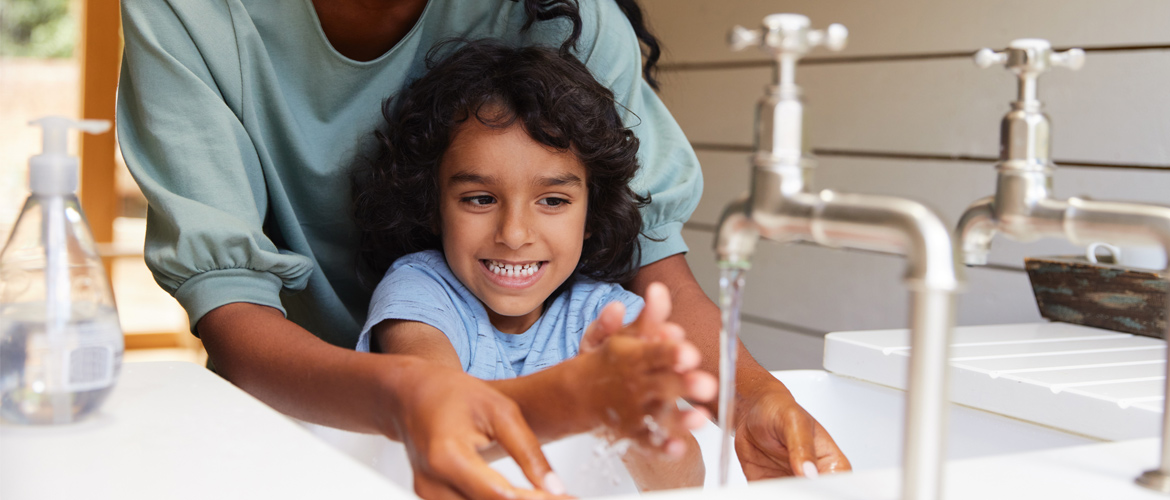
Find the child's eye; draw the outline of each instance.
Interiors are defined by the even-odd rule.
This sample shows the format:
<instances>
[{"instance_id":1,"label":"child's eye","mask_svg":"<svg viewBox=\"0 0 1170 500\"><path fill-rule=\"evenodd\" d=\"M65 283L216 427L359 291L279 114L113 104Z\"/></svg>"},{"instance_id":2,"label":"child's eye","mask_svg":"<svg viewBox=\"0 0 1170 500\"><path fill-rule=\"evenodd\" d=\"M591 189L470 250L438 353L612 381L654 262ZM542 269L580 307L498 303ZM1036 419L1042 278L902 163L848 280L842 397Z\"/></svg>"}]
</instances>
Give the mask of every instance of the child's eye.
<instances>
[{"instance_id":1,"label":"child's eye","mask_svg":"<svg viewBox=\"0 0 1170 500\"><path fill-rule=\"evenodd\" d=\"M561 198L551 197L540 200L540 203L551 207L558 207L570 204L568 200Z\"/></svg>"},{"instance_id":2,"label":"child's eye","mask_svg":"<svg viewBox=\"0 0 1170 500\"><path fill-rule=\"evenodd\" d=\"M495 202L494 197L486 195L481 195L477 196L473 196L465 197L461 198L461 202L470 204L476 206L483 206L491 204Z\"/></svg>"}]
</instances>

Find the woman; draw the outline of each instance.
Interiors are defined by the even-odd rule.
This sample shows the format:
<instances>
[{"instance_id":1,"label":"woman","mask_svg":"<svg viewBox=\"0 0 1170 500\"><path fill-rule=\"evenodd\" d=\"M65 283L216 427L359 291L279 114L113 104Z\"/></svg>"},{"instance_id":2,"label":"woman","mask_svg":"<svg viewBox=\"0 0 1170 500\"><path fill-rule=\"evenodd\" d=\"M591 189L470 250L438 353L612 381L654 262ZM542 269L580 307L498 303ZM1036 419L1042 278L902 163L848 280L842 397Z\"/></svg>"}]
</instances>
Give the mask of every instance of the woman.
<instances>
[{"instance_id":1,"label":"woman","mask_svg":"<svg viewBox=\"0 0 1170 500\"><path fill-rule=\"evenodd\" d=\"M686 139L643 77L636 31L656 49L632 0L583 2L575 24L576 3L565 0L422 0L273 2L180 0L123 0L125 50L118 105L118 130L124 158L150 203L146 259L158 282L184 306L218 373L280 411L305 420L346 429L383 434L404 441L414 465L416 491L425 498L543 496L562 492L513 402L474 378L408 358L353 352L370 295L354 273L356 234L348 216L348 165L372 151L380 101L423 73L426 50L442 39L499 37L515 43L564 46L576 54L629 112L623 119L640 138L642 170L632 187L653 196L654 203L642 213L649 238L642 240L641 270L627 286L641 296L654 280L667 284L674 302L672 321L681 325L703 354L703 369L717 373L719 313L695 282L682 255L687 250L679 231L701 194L700 170ZM749 479L790 474L809 461L822 471L848 468L848 462L820 427L776 380L741 351L737 448ZM540 491L515 490L490 470L476 452L475 445L495 440L511 453ZM590 334L600 337L616 332L621 323L602 319Z\"/></svg>"}]
</instances>

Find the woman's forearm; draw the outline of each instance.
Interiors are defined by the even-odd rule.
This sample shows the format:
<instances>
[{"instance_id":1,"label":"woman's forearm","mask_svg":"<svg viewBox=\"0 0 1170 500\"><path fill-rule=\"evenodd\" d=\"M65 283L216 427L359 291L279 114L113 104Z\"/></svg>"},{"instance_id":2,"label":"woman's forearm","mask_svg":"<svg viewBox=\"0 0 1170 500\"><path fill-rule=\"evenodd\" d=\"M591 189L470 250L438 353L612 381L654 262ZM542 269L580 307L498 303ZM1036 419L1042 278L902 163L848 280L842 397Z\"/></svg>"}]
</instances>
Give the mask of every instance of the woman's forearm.
<instances>
[{"instance_id":1,"label":"woman's forearm","mask_svg":"<svg viewBox=\"0 0 1170 500\"><path fill-rule=\"evenodd\" d=\"M278 310L254 304L234 303L214 309L200 320L197 329L217 372L229 381L281 412L305 421L357 432L384 434L397 439L397 430L390 413L401 406L396 399L395 385L409 380L422 362L411 357L361 353L328 344L287 319Z\"/></svg>"}]
</instances>

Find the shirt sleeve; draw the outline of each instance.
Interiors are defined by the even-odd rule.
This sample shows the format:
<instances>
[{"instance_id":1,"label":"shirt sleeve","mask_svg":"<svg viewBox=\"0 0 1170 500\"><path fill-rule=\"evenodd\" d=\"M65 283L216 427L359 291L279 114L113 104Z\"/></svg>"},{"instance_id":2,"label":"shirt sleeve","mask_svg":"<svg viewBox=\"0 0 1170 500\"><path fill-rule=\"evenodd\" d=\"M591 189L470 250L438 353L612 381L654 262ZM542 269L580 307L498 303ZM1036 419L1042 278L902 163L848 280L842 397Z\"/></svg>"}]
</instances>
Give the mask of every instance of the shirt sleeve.
<instances>
[{"instance_id":1,"label":"shirt sleeve","mask_svg":"<svg viewBox=\"0 0 1170 500\"><path fill-rule=\"evenodd\" d=\"M443 278L435 274L434 270L421 265L396 263L377 286L372 297L366 323L358 339L357 350L364 353L370 351L371 329L383 321L392 319L414 321L429 325L441 331L447 336L458 355L463 369L468 371L473 355L472 338L461 312L467 309L457 305L456 292L443 285Z\"/></svg>"},{"instance_id":2,"label":"shirt sleeve","mask_svg":"<svg viewBox=\"0 0 1170 500\"><path fill-rule=\"evenodd\" d=\"M239 117L244 92L240 68L241 61L233 30L233 19L247 19L238 2L167 2L151 0L125 0L121 2L125 48L118 93L117 130L125 161L149 202L145 259L157 282L180 302L188 313L192 328L210 310L232 302L250 302L283 310L279 295L282 289L303 290L314 264L308 258L281 249L263 233L268 207L268 187L254 142Z\"/></svg>"},{"instance_id":3,"label":"shirt sleeve","mask_svg":"<svg viewBox=\"0 0 1170 500\"><path fill-rule=\"evenodd\" d=\"M589 280L575 286L569 307L579 316L574 328L569 329L570 334L566 346L570 355L575 356L585 331L600 315L602 310L608 305L614 302L621 302L625 307L625 314L623 318L623 325L627 325L636 320L644 306L644 300L636 294L625 289L618 284L602 282L596 282ZM575 302L581 305L572 304Z\"/></svg>"},{"instance_id":4,"label":"shirt sleeve","mask_svg":"<svg viewBox=\"0 0 1170 500\"><path fill-rule=\"evenodd\" d=\"M638 155L640 169L631 185L635 192L651 195L651 204L643 209L643 234L639 240L641 248L640 265L646 265L688 250L681 234L683 223L688 220L698 203L703 189L701 169L692 147L679 126L652 88L642 78L642 57L639 43L629 22L614 1L580 2L584 33L578 43L578 54L598 80L614 92L625 124L635 133L640 143Z\"/></svg>"}]
</instances>

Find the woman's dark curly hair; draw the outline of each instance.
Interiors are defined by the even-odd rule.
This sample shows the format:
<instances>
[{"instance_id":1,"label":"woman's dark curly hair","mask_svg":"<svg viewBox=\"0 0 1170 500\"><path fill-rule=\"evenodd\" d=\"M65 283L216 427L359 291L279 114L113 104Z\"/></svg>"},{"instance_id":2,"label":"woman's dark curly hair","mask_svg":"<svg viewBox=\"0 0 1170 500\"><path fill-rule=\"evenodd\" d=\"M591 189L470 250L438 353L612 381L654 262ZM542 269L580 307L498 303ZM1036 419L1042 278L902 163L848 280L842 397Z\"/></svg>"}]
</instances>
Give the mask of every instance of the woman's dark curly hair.
<instances>
[{"instance_id":1,"label":"woman's dark curly hair","mask_svg":"<svg viewBox=\"0 0 1170 500\"><path fill-rule=\"evenodd\" d=\"M522 26L521 31L527 31L535 21L543 21L563 17L569 19L572 24L572 29L570 34L561 45L560 50L564 54L574 47L582 32L583 27L577 0L512 0L523 1L527 22ZM644 61L642 74L648 84L655 90L659 90L659 84L656 79L657 65L661 55L660 43L647 26L641 9L635 0L613 0L627 17L643 50Z\"/></svg>"},{"instance_id":2,"label":"woman's dark curly hair","mask_svg":"<svg viewBox=\"0 0 1170 500\"><path fill-rule=\"evenodd\" d=\"M585 65L570 55L544 47L512 47L491 39L469 42L436 64L437 55L463 41L453 40L434 47L428 55L428 72L395 97L382 103L387 130L374 132L382 149L375 159L356 168L352 177L353 214L359 233L359 263L363 270L380 276L397 258L418 251L441 248L439 216L439 166L455 132L466 120L473 119L493 128L505 128L518 122L535 141L555 149L573 153L585 166L588 203L585 231L591 234L584 242L577 273L602 281L625 282L633 277L640 250L638 239L643 223L638 209L649 203L649 196L639 196L628 186L638 167L638 138L622 124L612 92L594 79Z\"/></svg>"}]
</instances>

